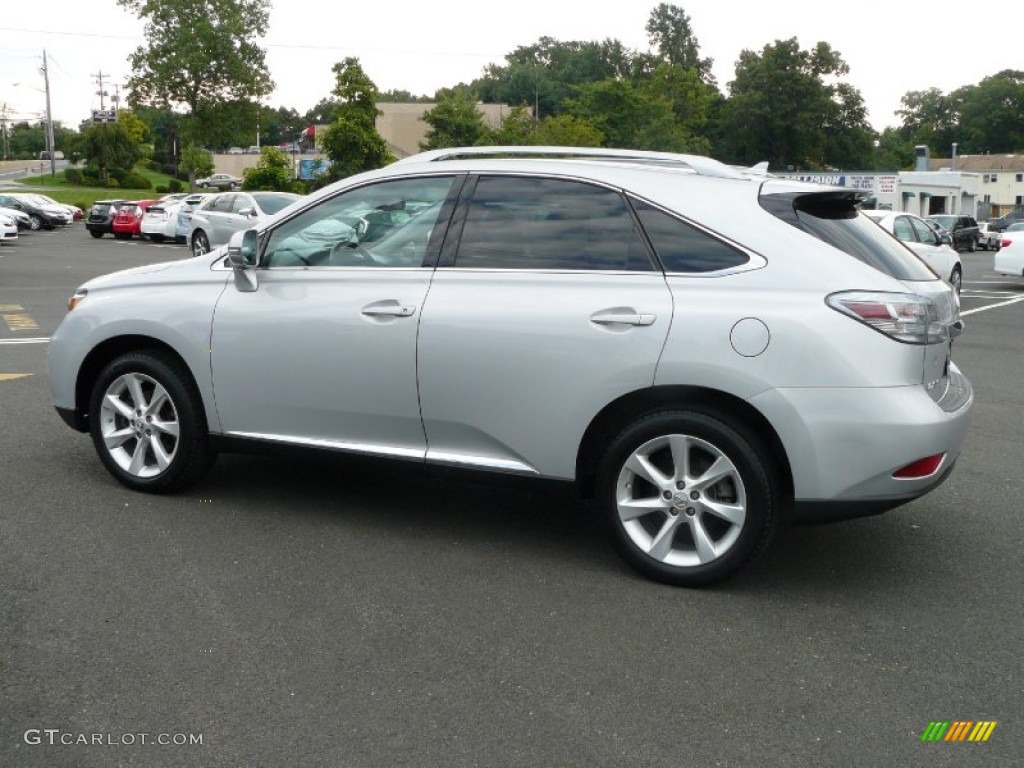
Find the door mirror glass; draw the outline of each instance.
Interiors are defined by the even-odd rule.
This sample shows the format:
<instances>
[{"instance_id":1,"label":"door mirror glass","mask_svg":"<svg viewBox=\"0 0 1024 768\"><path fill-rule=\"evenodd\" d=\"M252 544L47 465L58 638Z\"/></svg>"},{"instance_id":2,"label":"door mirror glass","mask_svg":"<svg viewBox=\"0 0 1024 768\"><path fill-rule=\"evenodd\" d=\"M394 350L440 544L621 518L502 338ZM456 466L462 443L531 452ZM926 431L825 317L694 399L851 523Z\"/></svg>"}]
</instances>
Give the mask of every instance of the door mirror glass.
<instances>
[{"instance_id":1,"label":"door mirror glass","mask_svg":"<svg viewBox=\"0 0 1024 768\"><path fill-rule=\"evenodd\" d=\"M258 239L257 233L254 229L232 234L228 246L228 256L231 266L242 269L253 269L257 264L258 255L257 251Z\"/></svg>"}]
</instances>

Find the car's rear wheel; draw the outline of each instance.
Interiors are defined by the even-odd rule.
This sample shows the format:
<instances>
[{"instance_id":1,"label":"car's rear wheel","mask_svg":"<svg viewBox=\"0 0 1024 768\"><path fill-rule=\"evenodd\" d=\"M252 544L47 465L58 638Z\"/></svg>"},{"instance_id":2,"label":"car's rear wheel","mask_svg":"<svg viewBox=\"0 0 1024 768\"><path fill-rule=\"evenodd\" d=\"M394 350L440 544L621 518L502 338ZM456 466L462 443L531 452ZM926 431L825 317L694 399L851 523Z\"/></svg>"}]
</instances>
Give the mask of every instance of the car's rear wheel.
<instances>
[{"instance_id":1,"label":"car's rear wheel","mask_svg":"<svg viewBox=\"0 0 1024 768\"><path fill-rule=\"evenodd\" d=\"M624 559L640 573L658 581L681 586L705 586L724 580L746 567L768 543L777 525L782 498L776 471L761 445L742 428L714 415L693 411L664 411L646 415L625 428L610 444L598 473L597 500L610 527L613 542Z\"/></svg>"},{"instance_id":2,"label":"car's rear wheel","mask_svg":"<svg viewBox=\"0 0 1024 768\"><path fill-rule=\"evenodd\" d=\"M149 234L149 237L153 242L158 244L164 242L165 236L161 234L155 234Z\"/></svg>"},{"instance_id":3,"label":"car's rear wheel","mask_svg":"<svg viewBox=\"0 0 1024 768\"><path fill-rule=\"evenodd\" d=\"M977 243L976 239L972 238L969 243L969 251L971 252L975 252L977 247Z\"/></svg>"},{"instance_id":4,"label":"car's rear wheel","mask_svg":"<svg viewBox=\"0 0 1024 768\"><path fill-rule=\"evenodd\" d=\"M174 491L197 480L206 472L214 456L209 444L207 425L201 399L195 386L180 364L168 355L153 351L141 351L124 354L110 362L103 370L94 384L90 404L90 430L94 445L103 464L119 482L132 489L160 493Z\"/></svg>"},{"instance_id":5,"label":"car's rear wheel","mask_svg":"<svg viewBox=\"0 0 1024 768\"><path fill-rule=\"evenodd\" d=\"M100 231L94 230L89 230L90 235L94 238L101 238L104 234Z\"/></svg>"},{"instance_id":6,"label":"car's rear wheel","mask_svg":"<svg viewBox=\"0 0 1024 768\"><path fill-rule=\"evenodd\" d=\"M208 238L202 230L198 230L193 234L191 248L194 257L198 257L204 255L210 251L210 246Z\"/></svg>"}]
</instances>

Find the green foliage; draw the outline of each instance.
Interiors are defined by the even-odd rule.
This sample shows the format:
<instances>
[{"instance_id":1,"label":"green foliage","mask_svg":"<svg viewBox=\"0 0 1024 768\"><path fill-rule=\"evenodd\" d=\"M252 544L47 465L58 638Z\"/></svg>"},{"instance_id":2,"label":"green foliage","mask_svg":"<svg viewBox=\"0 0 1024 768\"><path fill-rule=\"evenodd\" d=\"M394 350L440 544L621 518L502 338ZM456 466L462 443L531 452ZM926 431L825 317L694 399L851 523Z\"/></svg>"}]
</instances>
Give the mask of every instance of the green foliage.
<instances>
[{"instance_id":1,"label":"green foliage","mask_svg":"<svg viewBox=\"0 0 1024 768\"><path fill-rule=\"evenodd\" d=\"M1005 70L984 79L977 85L965 87L954 93L953 97L959 104L961 123L961 153L1010 153L1024 150L1024 71Z\"/></svg>"},{"instance_id":2,"label":"green foliage","mask_svg":"<svg viewBox=\"0 0 1024 768\"><path fill-rule=\"evenodd\" d=\"M116 178L111 177L106 180L105 185L108 188L120 188L121 185Z\"/></svg>"},{"instance_id":3,"label":"green foliage","mask_svg":"<svg viewBox=\"0 0 1024 768\"><path fill-rule=\"evenodd\" d=\"M174 193L179 193L183 191L183 186L181 182L177 179L171 179L168 183L167 188L167 192Z\"/></svg>"},{"instance_id":4,"label":"green foliage","mask_svg":"<svg viewBox=\"0 0 1024 768\"><path fill-rule=\"evenodd\" d=\"M856 89L842 86L840 79L848 74L848 66L827 43L820 42L811 50L802 50L795 38L766 45L760 53L745 50L740 54L735 79L730 85L731 94L723 116L723 130L729 141L727 153L734 162L753 164L767 159L773 168L823 168L834 164L829 155L830 147L845 146L847 162L863 166L869 159L871 130L867 124L862 99ZM858 158L857 151L868 153Z\"/></svg>"},{"instance_id":5,"label":"green foliage","mask_svg":"<svg viewBox=\"0 0 1024 768\"><path fill-rule=\"evenodd\" d=\"M64 177L67 184L74 185L82 185L82 171L76 168L67 168L64 172Z\"/></svg>"},{"instance_id":6,"label":"green foliage","mask_svg":"<svg viewBox=\"0 0 1024 768\"><path fill-rule=\"evenodd\" d=\"M179 165L179 172L183 172L190 181L197 177L210 176L214 168L212 155L205 150L189 145L182 150Z\"/></svg>"},{"instance_id":7,"label":"green foliage","mask_svg":"<svg viewBox=\"0 0 1024 768\"><path fill-rule=\"evenodd\" d=\"M651 45L657 51L657 61L686 70L695 70L702 81L706 83L713 82L711 71L713 60L709 58L700 58L698 42L692 31L689 16L679 7L661 2L651 13L645 28Z\"/></svg>"},{"instance_id":8,"label":"green foliage","mask_svg":"<svg viewBox=\"0 0 1024 768\"><path fill-rule=\"evenodd\" d=\"M186 104L191 118L195 118L203 105L257 98L271 91L273 84L267 69L264 50L255 43L256 38L264 36L268 28L270 0L118 0L118 4L144 21L145 46L139 46L130 58L132 73L128 83L134 104L154 106ZM183 135L201 141L207 125L190 118L182 126Z\"/></svg>"},{"instance_id":9,"label":"green foliage","mask_svg":"<svg viewBox=\"0 0 1024 768\"><path fill-rule=\"evenodd\" d=\"M141 156L141 147L120 123L92 125L83 132L77 148L85 158L89 167L96 169L99 180L106 180L107 174L126 173L121 169L133 167Z\"/></svg>"},{"instance_id":10,"label":"green foliage","mask_svg":"<svg viewBox=\"0 0 1024 768\"><path fill-rule=\"evenodd\" d=\"M294 186L291 159L287 154L274 147L264 146L261 150L261 155L257 165L244 171L242 189L249 191L257 190L274 191L292 191Z\"/></svg>"},{"instance_id":11,"label":"green foliage","mask_svg":"<svg viewBox=\"0 0 1024 768\"><path fill-rule=\"evenodd\" d=\"M323 151L331 161L330 178L336 179L381 167L393 161L393 157L385 142L376 129L378 88L362 69L357 58L349 57L331 67L335 75L335 86L332 93L336 100L335 118L325 131L320 143Z\"/></svg>"},{"instance_id":12,"label":"green foliage","mask_svg":"<svg viewBox=\"0 0 1024 768\"><path fill-rule=\"evenodd\" d=\"M558 115L544 118L539 124L534 136L537 145L558 146L591 147L598 147L604 145L604 136L599 128L586 120L570 115Z\"/></svg>"},{"instance_id":13,"label":"green foliage","mask_svg":"<svg viewBox=\"0 0 1024 768\"><path fill-rule=\"evenodd\" d=\"M424 150L473 145L485 138L487 131L475 97L469 89L455 89L442 95L435 107L424 114L422 119L430 126L424 141L419 145Z\"/></svg>"},{"instance_id":14,"label":"green foliage","mask_svg":"<svg viewBox=\"0 0 1024 768\"><path fill-rule=\"evenodd\" d=\"M155 194L165 194L171 191L168 185L157 185L154 189Z\"/></svg>"},{"instance_id":15,"label":"green foliage","mask_svg":"<svg viewBox=\"0 0 1024 768\"><path fill-rule=\"evenodd\" d=\"M148 190L152 188L152 183L148 178L136 173L128 173L120 181L121 187L128 189Z\"/></svg>"}]
</instances>

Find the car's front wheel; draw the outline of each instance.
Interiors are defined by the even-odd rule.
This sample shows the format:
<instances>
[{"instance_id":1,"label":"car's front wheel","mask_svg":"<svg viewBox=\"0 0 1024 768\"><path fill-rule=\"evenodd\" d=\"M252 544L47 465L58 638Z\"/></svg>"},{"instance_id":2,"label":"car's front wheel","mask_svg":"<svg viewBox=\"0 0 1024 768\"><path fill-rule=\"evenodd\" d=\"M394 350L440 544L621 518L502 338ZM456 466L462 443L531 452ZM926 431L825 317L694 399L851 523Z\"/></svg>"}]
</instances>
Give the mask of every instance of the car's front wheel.
<instances>
[{"instance_id":1,"label":"car's front wheel","mask_svg":"<svg viewBox=\"0 0 1024 768\"><path fill-rule=\"evenodd\" d=\"M138 351L124 354L110 362L103 370L94 384L90 404L90 430L94 445L102 462L115 478L126 486L135 490L162 493L174 491L197 480L205 473L213 459L202 402L194 384L179 362L167 355L156 351Z\"/></svg>"},{"instance_id":2,"label":"car's front wheel","mask_svg":"<svg viewBox=\"0 0 1024 768\"><path fill-rule=\"evenodd\" d=\"M198 230L193 234L191 249L194 257L199 257L204 255L210 251L210 246L208 238L202 230Z\"/></svg>"},{"instance_id":3,"label":"car's front wheel","mask_svg":"<svg viewBox=\"0 0 1024 768\"><path fill-rule=\"evenodd\" d=\"M960 266L955 266L952 271L950 278L950 283L958 295L961 293L962 283L962 272Z\"/></svg>"},{"instance_id":4,"label":"car's front wheel","mask_svg":"<svg viewBox=\"0 0 1024 768\"><path fill-rule=\"evenodd\" d=\"M638 571L655 580L679 586L705 586L724 580L746 567L768 543L776 527L782 498L774 465L758 441L741 428L711 414L693 411L664 411L646 415L625 428L611 443L599 469L596 497L610 527L614 545L627 562Z\"/></svg>"},{"instance_id":5,"label":"car's front wheel","mask_svg":"<svg viewBox=\"0 0 1024 768\"><path fill-rule=\"evenodd\" d=\"M43 226L43 221L41 217L35 214L31 214L29 218L30 228L32 231L36 231L40 230Z\"/></svg>"}]
</instances>

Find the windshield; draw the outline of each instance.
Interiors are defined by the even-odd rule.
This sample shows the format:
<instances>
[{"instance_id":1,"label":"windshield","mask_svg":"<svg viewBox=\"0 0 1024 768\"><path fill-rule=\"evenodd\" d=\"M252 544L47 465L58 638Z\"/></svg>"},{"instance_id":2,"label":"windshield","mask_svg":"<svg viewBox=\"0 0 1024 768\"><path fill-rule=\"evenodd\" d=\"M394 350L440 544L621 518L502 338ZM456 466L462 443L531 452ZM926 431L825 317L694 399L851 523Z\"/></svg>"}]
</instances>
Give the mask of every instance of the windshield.
<instances>
[{"instance_id":1,"label":"windshield","mask_svg":"<svg viewBox=\"0 0 1024 768\"><path fill-rule=\"evenodd\" d=\"M262 211L268 215L275 214L300 198L300 196L288 193L272 193L270 194L254 194L253 196Z\"/></svg>"}]
</instances>

